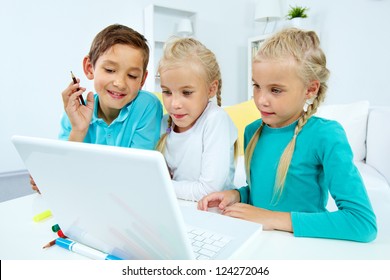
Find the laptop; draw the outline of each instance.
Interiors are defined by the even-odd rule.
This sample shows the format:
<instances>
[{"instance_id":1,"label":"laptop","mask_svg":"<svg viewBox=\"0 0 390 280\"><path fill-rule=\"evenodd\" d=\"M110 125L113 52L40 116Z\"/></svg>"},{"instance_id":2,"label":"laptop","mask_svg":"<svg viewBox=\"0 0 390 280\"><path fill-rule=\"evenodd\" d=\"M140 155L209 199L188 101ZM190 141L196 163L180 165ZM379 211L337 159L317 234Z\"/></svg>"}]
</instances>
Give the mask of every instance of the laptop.
<instances>
[{"instance_id":1,"label":"laptop","mask_svg":"<svg viewBox=\"0 0 390 280\"><path fill-rule=\"evenodd\" d=\"M67 237L86 245L123 259L201 259L205 258L218 259L234 258L262 233L262 225L224 216L220 214L196 209L196 204L177 200L163 154L156 151L117 147L23 136L13 136L12 141L30 174L34 179L56 220ZM207 241L205 247L200 242L203 237ZM221 245L217 251L215 245ZM200 233L201 237L194 236ZM189 239L195 237L195 241Z\"/></svg>"}]
</instances>

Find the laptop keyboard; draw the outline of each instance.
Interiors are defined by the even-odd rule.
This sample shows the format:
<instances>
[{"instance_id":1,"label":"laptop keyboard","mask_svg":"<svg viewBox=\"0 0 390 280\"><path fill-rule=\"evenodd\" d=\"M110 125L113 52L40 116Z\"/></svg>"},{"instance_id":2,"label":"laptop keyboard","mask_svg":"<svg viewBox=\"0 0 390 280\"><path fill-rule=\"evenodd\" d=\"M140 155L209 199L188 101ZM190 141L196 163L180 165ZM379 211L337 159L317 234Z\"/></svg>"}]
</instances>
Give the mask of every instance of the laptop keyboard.
<instances>
[{"instance_id":1,"label":"laptop keyboard","mask_svg":"<svg viewBox=\"0 0 390 280\"><path fill-rule=\"evenodd\" d=\"M201 260L213 259L221 249L227 245L231 241L230 237L213 232L198 228L190 227L192 226L187 226L187 233L189 238L192 245L193 251L196 259Z\"/></svg>"}]
</instances>

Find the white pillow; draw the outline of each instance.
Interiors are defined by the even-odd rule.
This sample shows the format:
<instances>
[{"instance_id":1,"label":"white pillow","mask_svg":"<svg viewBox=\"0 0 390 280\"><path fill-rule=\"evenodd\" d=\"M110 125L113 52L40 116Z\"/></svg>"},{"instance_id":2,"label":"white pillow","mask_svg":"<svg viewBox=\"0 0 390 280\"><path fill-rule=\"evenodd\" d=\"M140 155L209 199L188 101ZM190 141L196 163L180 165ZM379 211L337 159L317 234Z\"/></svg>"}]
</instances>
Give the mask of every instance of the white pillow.
<instances>
[{"instance_id":1,"label":"white pillow","mask_svg":"<svg viewBox=\"0 0 390 280\"><path fill-rule=\"evenodd\" d=\"M385 106L381 107L377 106L371 108L368 123L367 146L367 153L366 162L373 167L378 171L385 177L390 185L390 132L388 123L390 119L390 106Z\"/></svg>"},{"instance_id":2,"label":"white pillow","mask_svg":"<svg viewBox=\"0 0 390 280\"><path fill-rule=\"evenodd\" d=\"M323 118L338 121L343 127L346 132L347 137L352 149L354 156L354 161L363 161L366 156L366 144L367 126L369 106L369 101L360 101L353 103L348 104L328 105L323 105L318 108L316 115Z\"/></svg>"}]
</instances>

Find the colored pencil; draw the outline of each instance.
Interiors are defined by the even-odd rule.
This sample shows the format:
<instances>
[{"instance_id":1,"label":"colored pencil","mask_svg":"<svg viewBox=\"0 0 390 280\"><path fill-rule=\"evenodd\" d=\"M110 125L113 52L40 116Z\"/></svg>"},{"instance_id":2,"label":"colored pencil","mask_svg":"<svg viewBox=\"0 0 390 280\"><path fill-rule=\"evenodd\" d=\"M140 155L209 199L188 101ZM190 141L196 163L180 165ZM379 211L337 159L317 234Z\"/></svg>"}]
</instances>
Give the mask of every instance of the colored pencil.
<instances>
[{"instance_id":1,"label":"colored pencil","mask_svg":"<svg viewBox=\"0 0 390 280\"><path fill-rule=\"evenodd\" d=\"M69 72L71 72L71 76L74 84L77 84L77 80L72 71ZM80 103L81 101L81 104L85 106L86 105L82 95L80 95L79 97ZM79 90L78 88L77 90Z\"/></svg>"}]
</instances>

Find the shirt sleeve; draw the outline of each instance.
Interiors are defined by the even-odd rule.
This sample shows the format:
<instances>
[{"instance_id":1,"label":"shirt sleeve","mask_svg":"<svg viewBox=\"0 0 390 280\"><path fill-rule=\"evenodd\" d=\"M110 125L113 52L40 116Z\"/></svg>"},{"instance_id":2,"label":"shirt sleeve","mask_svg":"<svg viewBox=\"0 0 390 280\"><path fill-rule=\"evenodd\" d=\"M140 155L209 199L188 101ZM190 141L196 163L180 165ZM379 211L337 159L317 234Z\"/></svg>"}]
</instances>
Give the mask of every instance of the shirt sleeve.
<instances>
[{"instance_id":1,"label":"shirt sleeve","mask_svg":"<svg viewBox=\"0 0 390 280\"><path fill-rule=\"evenodd\" d=\"M363 182L359 172L353 162L353 155L343 128L335 121L333 126L328 128L327 133L318 133L324 135L325 139L318 141L318 156L322 162L324 175L323 182L327 187L337 206L338 210L334 212L322 212L314 213L292 212L291 215L294 235L302 237L312 237L329 238L350 240L362 242L368 242L375 239L377 233L376 218L372 208Z\"/></svg>"},{"instance_id":2,"label":"shirt sleeve","mask_svg":"<svg viewBox=\"0 0 390 280\"><path fill-rule=\"evenodd\" d=\"M141 120L139 121L134 133L130 147L134 148L154 150L160 136L160 130L162 115L162 107L161 103L157 98L153 98L147 102L145 110L143 110ZM138 111L133 113L139 113Z\"/></svg>"},{"instance_id":3,"label":"shirt sleeve","mask_svg":"<svg viewBox=\"0 0 390 280\"><path fill-rule=\"evenodd\" d=\"M237 139L237 131L227 114L216 114L213 116L209 116L205 125L203 136L203 149L201 159L201 173L197 181L172 181L177 197L183 199L195 201L199 200L204 196L212 192L224 190L223 189L231 171L234 175L234 167L231 169L233 158L234 141L231 139Z\"/></svg>"},{"instance_id":4,"label":"shirt sleeve","mask_svg":"<svg viewBox=\"0 0 390 280\"><path fill-rule=\"evenodd\" d=\"M240 196L240 202L249 204L249 192L250 194L249 186L245 186L243 187L242 187L238 189Z\"/></svg>"},{"instance_id":5,"label":"shirt sleeve","mask_svg":"<svg viewBox=\"0 0 390 280\"><path fill-rule=\"evenodd\" d=\"M60 124L60 131L58 137L59 140L66 140L66 142L69 138L70 133L72 128L70 121L66 113L64 112L61 119Z\"/></svg>"}]
</instances>

